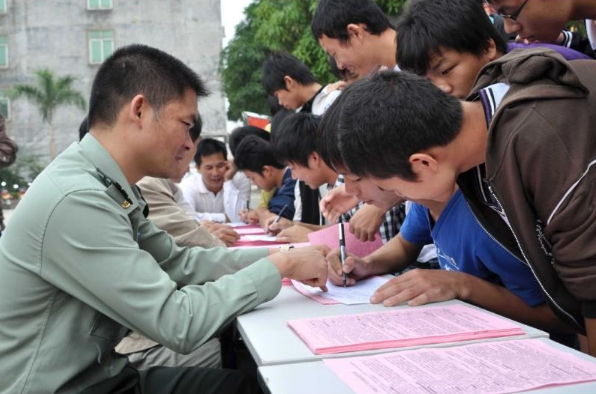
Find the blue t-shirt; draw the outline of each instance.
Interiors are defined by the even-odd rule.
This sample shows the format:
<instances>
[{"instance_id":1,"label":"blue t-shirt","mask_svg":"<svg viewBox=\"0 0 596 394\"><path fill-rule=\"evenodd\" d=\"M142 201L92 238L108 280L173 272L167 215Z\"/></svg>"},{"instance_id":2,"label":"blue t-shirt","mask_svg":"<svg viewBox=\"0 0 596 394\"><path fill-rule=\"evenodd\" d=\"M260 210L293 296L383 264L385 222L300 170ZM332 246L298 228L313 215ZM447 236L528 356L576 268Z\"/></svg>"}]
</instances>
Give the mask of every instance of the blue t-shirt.
<instances>
[{"instance_id":1,"label":"blue t-shirt","mask_svg":"<svg viewBox=\"0 0 596 394\"><path fill-rule=\"evenodd\" d=\"M288 205L280 217L292 220L295 212L294 202L295 198L294 188L295 189L296 180L292 179L290 170L286 168L283 178L281 187L276 190L268 205L268 210L273 213L278 214L280 213L284 206Z\"/></svg>"},{"instance_id":2,"label":"blue t-shirt","mask_svg":"<svg viewBox=\"0 0 596 394\"><path fill-rule=\"evenodd\" d=\"M544 302L541 288L528 267L496 243L480 226L474 217L461 192L458 190L450 200L432 229L429 209L414 202L401 228L401 233L404 239L412 244L423 245L434 242L437 250L438 259L442 269L466 273L505 287L521 298L530 306L538 305Z\"/></svg>"}]
</instances>

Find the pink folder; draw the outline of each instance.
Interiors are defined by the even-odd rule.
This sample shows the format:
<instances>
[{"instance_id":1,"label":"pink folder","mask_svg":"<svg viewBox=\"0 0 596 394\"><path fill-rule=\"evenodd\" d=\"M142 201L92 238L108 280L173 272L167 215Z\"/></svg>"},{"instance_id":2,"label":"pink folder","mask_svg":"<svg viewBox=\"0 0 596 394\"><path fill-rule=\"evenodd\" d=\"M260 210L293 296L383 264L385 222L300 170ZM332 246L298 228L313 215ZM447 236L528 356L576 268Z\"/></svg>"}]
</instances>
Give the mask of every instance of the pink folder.
<instances>
[{"instance_id":1,"label":"pink folder","mask_svg":"<svg viewBox=\"0 0 596 394\"><path fill-rule=\"evenodd\" d=\"M362 242L349 231L349 223L344 224L346 251L359 257L364 257L379 249L383 244L382 239L379 232L376 235L374 241L370 242ZM326 245L333 249L339 248L339 225L337 224L309 234L308 237L311 245Z\"/></svg>"}]
</instances>

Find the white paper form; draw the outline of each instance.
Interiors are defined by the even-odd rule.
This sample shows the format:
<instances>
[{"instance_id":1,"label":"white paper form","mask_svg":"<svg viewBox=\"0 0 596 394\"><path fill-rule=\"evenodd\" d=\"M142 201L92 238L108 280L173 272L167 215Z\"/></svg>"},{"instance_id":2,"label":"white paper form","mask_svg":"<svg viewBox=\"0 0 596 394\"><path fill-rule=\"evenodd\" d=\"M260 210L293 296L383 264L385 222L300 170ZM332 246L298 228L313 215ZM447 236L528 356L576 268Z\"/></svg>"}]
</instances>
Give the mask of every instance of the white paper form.
<instances>
[{"instance_id":1,"label":"white paper form","mask_svg":"<svg viewBox=\"0 0 596 394\"><path fill-rule=\"evenodd\" d=\"M250 234L248 235L244 235L240 238L244 241L247 241L252 242L256 241L277 242L277 237L275 236L261 235Z\"/></svg>"},{"instance_id":2,"label":"white paper form","mask_svg":"<svg viewBox=\"0 0 596 394\"><path fill-rule=\"evenodd\" d=\"M429 348L363 357L332 359L322 360L327 366L358 394L398 393L417 394L478 394L482 393L501 394L528 390L543 387L596 380L596 364L589 362L550 346L536 338L524 340L491 342L446 348Z\"/></svg>"},{"instance_id":3,"label":"white paper form","mask_svg":"<svg viewBox=\"0 0 596 394\"><path fill-rule=\"evenodd\" d=\"M374 292L382 285L389 280L385 278L377 276L358 281L355 285L347 287L337 286L328 281L327 286L328 292L323 292L320 288L308 286L296 281L292 281L297 290L308 297L324 304L331 304L340 303L349 305L370 303L370 299Z\"/></svg>"}]
</instances>

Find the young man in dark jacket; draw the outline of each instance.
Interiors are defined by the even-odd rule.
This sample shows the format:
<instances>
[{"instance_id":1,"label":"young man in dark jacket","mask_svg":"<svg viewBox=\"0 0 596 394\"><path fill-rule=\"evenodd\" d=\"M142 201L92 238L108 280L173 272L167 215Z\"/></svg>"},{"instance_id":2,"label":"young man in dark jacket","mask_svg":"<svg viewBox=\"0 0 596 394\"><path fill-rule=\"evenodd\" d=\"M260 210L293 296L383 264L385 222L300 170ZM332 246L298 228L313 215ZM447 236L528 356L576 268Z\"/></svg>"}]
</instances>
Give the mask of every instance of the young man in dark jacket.
<instances>
[{"instance_id":1,"label":"young man in dark jacket","mask_svg":"<svg viewBox=\"0 0 596 394\"><path fill-rule=\"evenodd\" d=\"M426 79L407 73L383 72L351 85L338 100L342 108L338 133L342 154L352 173L371 177L378 186L408 199L442 201L450 197L457 181L481 225L503 246L531 267L554 313L581 332L587 330L591 355L596 353L596 212L593 208L596 190L596 139L593 134L596 120L596 86L596 68L591 60L568 61L548 48L512 52L489 64L481 71L471 94L466 101L459 101L436 88Z\"/></svg>"}]
</instances>

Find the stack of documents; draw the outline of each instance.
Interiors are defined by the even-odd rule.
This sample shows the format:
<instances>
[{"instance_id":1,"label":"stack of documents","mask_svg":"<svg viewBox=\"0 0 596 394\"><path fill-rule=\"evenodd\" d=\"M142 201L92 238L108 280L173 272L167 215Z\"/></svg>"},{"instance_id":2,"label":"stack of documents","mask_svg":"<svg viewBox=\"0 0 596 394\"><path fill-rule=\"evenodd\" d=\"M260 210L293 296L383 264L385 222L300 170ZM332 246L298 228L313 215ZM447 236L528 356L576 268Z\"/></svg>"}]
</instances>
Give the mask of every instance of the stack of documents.
<instances>
[{"instance_id":1,"label":"stack of documents","mask_svg":"<svg viewBox=\"0 0 596 394\"><path fill-rule=\"evenodd\" d=\"M349 223L344 223L345 233L345 239L346 251L349 253L359 257L363 257L367 256L378 249L383 245L382 239L379 232L376 235L374 241L370 242L365 242L361 241L353 234L349 230ZM330 226L318 231L309 233L308 237L311 245L327 245L330 249L335 249L339 248L339 231L338 224Z\"/></svg>"},{"instance_id":2,"label":"stack of documents","mask_svg":"<svg viewBox=\"0 0 596 394\"><path fill-rule=\"evenodd\" d=\"M485 393L498 394L516 392L557 385L596 380L596 364L556 348L539 339L497 341L442 348L427 348L369 356L332 359L323 360L324 364L329 368L356 393L361 394L383 393L434 394L474 394ZM579 393L587 392L580 389L572 392Z\"/></svg>"},{"instance_id":3,"label":"stack of documents","mask_svg":"<svg viewBox=\"0 0 596 394\"><path fill-rule=\"evenodd\" d=\"M416 307L350 315L343 315L309 319L291 320L287 323L315 354L329 354L355 351L392 348L456 342L488 338L524 335L522 328L512 322L491 314L463 305L451 305L438 307Z\"/></svg>"}]
</instances>

